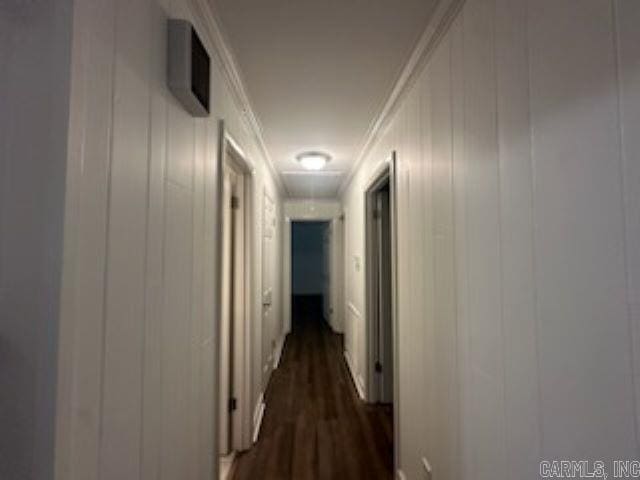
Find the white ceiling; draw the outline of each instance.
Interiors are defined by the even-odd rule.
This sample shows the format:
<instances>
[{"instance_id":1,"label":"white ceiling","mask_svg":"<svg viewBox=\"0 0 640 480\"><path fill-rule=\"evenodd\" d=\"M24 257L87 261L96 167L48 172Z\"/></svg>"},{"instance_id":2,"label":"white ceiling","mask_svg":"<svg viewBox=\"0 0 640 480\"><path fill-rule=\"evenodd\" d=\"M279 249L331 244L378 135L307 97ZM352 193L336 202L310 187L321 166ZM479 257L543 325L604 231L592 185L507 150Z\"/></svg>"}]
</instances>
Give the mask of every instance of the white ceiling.
<instances>
[{"instance_id":1,"label":"white ceiling","mask_svg":"<svg viewBox=\"0 0 640 480\"><path fill-rule=\"evenodd\" d=\"M339 171L307 172L293 171L286 171L281 173L285 188L290 197L299 198L336 198L341 183L343 179L343 173Z\"/></svg>"},{"instance_id":2,"label":"white ceiling","mask_svg":"<svg viewBox=\"0 0 640 480\"><path fill-rule=\"evenodd\" d=\"M400 71L425 27L436 0L212 0L215 14L229 43L253 107L262 127L266 144L277 170L281 173L289 195L293 197L335 197L341 182L347 174L361 147L368 129L389 94ZM325 151L334 157L326 169L338 173L300 174L301 167L295 160L296 154L310 150Z\"/></svg>"}]
</instances>

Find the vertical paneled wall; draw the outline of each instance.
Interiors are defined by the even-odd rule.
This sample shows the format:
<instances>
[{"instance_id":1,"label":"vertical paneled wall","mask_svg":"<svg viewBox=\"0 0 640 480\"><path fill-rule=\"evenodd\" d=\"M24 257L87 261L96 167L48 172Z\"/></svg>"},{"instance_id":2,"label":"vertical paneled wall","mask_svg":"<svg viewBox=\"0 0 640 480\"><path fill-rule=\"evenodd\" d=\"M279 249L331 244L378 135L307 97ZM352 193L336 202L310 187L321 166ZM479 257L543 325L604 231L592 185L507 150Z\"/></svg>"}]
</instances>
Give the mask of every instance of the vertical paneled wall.
<instances>
[{"instance_id":1,"label":"vertical paneled wall","mask_svg":"<svg viewBox=\"0 0 640 480\"><path fill-rule=\"evenodd\" d=\"M543 0L467 0L346 190L343 198L346 214L346 301L362 311L364 304L364 276L352 260L364 257L363 194L372 171L396 149L398 157L399 331L400 395L396 402L400 417L400 467L408 480L424 478L421 459L427 459L438 479L492 479L537 478L540 459L632 459L638 455L638 383L640 371L640 266L638 252L640 241L640 59L638 28L640 5L632 0ZM352 363L364 367L363 325L345 325L346 343L360 359Z\"/></svg>"},{"instance_id":2,"label":"vertical paneled wall","mask_svg":"<svg viewBox=\"0 0 640 480\"><path fill-rule=\"evenodd\" d=\"M191 2L184 0L112 0L101 2L75 2L69 151L64 266L56 478L67 480L104 479L211 479L216 457L214 407L214 387L217 376L215 273L218 123L221 118L254 165L254 253L255 297L253 320L260 322L261 221L263 192L267 190L280 209L280 193L217 60L212 65L212 115L204 120L189 116L166 87L167 19L172 17L192 19L209 50L213 54L204 18L195 14ZM253 406L264 387L258 382L251 393ZM260 358L262 351L251 352Z\"/></svg>"}]
</instances>

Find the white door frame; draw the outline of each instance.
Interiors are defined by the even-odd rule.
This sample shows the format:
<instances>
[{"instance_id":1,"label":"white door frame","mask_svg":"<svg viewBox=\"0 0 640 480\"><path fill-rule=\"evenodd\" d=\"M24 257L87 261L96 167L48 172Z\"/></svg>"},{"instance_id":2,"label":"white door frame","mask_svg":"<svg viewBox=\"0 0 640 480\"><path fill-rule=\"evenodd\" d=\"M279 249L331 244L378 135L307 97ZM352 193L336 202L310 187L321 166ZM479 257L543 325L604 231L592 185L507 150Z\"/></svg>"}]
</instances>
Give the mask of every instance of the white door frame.
<instances>
[{"instance_id":1,"label":"white door frame","mask_svg":"<svg viewBox=\"0 0 640 480\"><path fill-rule=\"evenodd\" d=\"M312 217L304 214L302 215L295 215L285 216L285 226L283 230L283 303L284 328L285 334L291 333L291 324L292 320L291 315L292 285L292 258L291 251L292 223L297 222L327 222L331 223L336 217L331 215L321 215Z\"/></svg>"},{"instance_id":2,"label":"white door frame","mask_svg":"<svg viewBox=\"0 0 640 480\"><path fill-rule=\"evenodd\" d=\"M345 216L342 214L331 222L332 245L331 252L331 284L332 312L331 319L333 330L338 333L343 333L344 327L346 306L344 299L345 278L344 271L345 228L344 229Z\"/></svg>"},{"instance_id":3,"label":"white door frame","mask_svg":"<svg viewBox=\"0 0 640 480\"><path fill-rule=\"evenodd\" d=\"M217 228L216 261L216 292L217 296L216 315L214 320L216 367L214 371L214 437L215 473L217 478L219 466L218 457L220 448L218 443L220 423L219 406L220 396L219 356L221 351L220 328L220 321L222 317L223 273L222 263L223 213L223 198L224 164L229 161L243 176L244 190L241 200L244 207L244 255L243 282L244 286L243 299L243 321L241 325L236 325L235 329L238 334L235 338L235 358L233 375L235 389L233 393L237 401L237 409L234 414L232 438L232 450L245 450L251 446L251 426L252 422L251 405L251 342L253 306L252 298L252 282L255 256L254 251L254 228L253 221L255 217L254 192L254 166L225 127L223 119L219 123L219 137L217 157Z\"/></svg>"},{"instance_id":4,"label":"white door frame","mask_svg":"<svg viewBox=\"0 0 640 480\"><path fill-rule=\"evenodd\" d=\"M378 401L378 394L375 366L376 360L375 356L377 337L371 321L376 318L377 306L377 297L372 294L376 279L372 278L375 270L368 267L374 263L374 253L372 237L375 233L375 223L373 218L375 193L385 182L389 182L389 190L391 238L391 291L392 309L391 307L393 362L393 401L394 423L394 453L396 468L399 460L399 382L398 347L397 282L397 200L396 153L394 150L388 159L383 162L374 172L371 176L364 193L365 243L365 260L364 264L365 286L365 315L367 372L366 373L366 400L373 403Z\"/></svg>"},{"instance_id":5,"label":"white door frame","mask_svg":"<svg viewBox=\"0 0 640 480\"><path fill-rule=\"evenodd\" d=\"M277 364L277 351L279 347L275 344L280 340L274 334L274 325L265 318L267 308L272 321L273 319L274 294L277 290L276 286L277 280L276 269L278 268L274 260L277 247L277 213L275 209L275 201L269 191L264 187L262 194L263 199L262 214L263 228L261 242L262 259L261 280L261 289L260 293L261 299L261 317L262 333L261 338L262 352L261 357L264 362L265 351L268 355L266 361L262 365L262 389L264 394L270 377ZM267 206L269 202L273 208L273 221L270 225L267 218ZM267 252L267 237L271 242L272 252ZM269 292L264 291L268 284Z\"/></svg>"}]
</instances>

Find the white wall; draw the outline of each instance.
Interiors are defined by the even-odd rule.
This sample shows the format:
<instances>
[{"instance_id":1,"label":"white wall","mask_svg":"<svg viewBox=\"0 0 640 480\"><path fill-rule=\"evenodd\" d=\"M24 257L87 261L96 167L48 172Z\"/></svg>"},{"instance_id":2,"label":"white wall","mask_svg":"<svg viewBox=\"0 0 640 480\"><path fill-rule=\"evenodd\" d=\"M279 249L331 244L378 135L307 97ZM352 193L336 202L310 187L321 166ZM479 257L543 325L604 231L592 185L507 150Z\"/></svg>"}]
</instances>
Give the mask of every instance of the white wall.
<instances>
[{"instance_id":1,"label":"white wall","mask_svg":"<svg viewBox=\"0 0 640 480\"><path fill-rule=\"evenodd\" d=\"M342 208L339 201L331 200L316 200L310 199L304 200L288 199L284 201L283 209L285 217L298 220L329 220L340 215Z\"/></svg>"},{"instance_id":2,"label":"white wall","mask_svg":"<svg viewBox=\"0 0 640 480\"><path fill-rule=\"evenodd\" d=\"M214 48L203 17L188 0L110 0L101 2L75 2L69 168L68 169L61 341L57 473L59 480L122 479L211 479L216 453L214 382L217 374L215 323L216 169L219 119L224 119L227 128L255 166L255 305L256 335L260 335L261 212L264 187L279 204L280 195L217 58L212 65L212 116L197 120L188 115L166 88L166 23L169 16L192 19L211 54ZM263 386L258 372L251 397L254 404ZM261 340L254 353L260 362Z\"/></svg>"},{"instance_id":3,"label":"white wall","mask_svg":"<svg viewBox=\"0 0 640 480\"><path fill-rule=\"evenodd\" d=\"M72 2L65 0L44 0L37 2L0 1L0 478L21 480L44 480L52 478L55 413L56 362L59 316L60 273L62 262L62 242L69 101Z\"/></svg>"},{"instance_id":4,"label":"white wall","mask_svg":"<svg viewBox=\"0 0 640 480\"><path fill-rule=\"evenodd\" d=\"M399 260L400 466L409 480L422 478L420 458L427 457L437 479L493 479L538 478L538 460L637 458L640 370L640 169L640 33L640 4L633 0L468 0L351 182L343 198L346 215L346 302L357 312L364 313L364 274L355 268L354 258L364 258L363 191L372 171L393 149L398 151ZM364 377L364 319L347 315L346 344L359 376Z\"/></svg>"}]
</instances>

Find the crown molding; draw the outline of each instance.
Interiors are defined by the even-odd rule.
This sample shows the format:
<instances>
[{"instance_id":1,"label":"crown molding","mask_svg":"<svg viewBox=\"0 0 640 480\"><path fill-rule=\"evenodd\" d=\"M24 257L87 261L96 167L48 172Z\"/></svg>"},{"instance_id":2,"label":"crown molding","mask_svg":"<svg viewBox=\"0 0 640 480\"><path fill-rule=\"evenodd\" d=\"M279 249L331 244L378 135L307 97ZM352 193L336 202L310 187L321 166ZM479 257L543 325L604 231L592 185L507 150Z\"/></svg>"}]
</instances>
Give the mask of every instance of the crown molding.
<instances>
[{"instance_id":1,"label":"crown molding","mask_svg":"<svg viewBox=\"0 0 640 480\"><path fill-rule=\"evenodd\" d=\"M383 102L381 107L371 123L362 143L355 161L339 189L339 196L341 197L371 150L382 136L386 128L401 104L415 83L417 78L461 9L466 0L440 0L436 5L427 26L421 35L400 73L389 94Z\"/></svg>"},{"instance_id":2,"label":"crown molding","mask_svg":"<svg viewBox=\"0 0 640 480\"><path fill-rule=\"evenodd\" d=\"M204 30L213 48L213 55L230 87L234 102L243 116L272 175L281 193L288 193L282 177L277 170L264 141L263 130L257 116L254 111L238 67L219 23L213 13L209 0L188 0L196 17L194 21L200 20L199 24Z\"/></svg>"}]
</instances>

